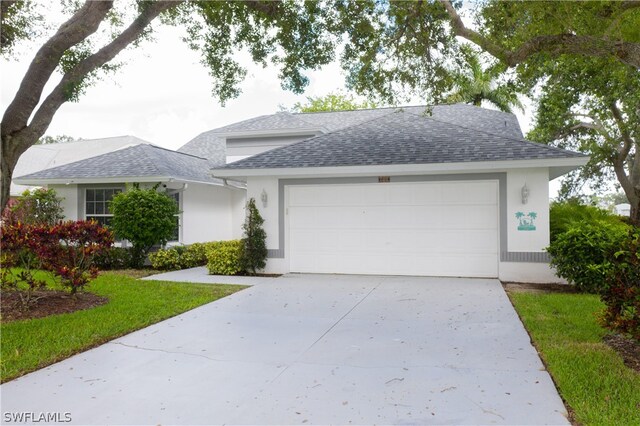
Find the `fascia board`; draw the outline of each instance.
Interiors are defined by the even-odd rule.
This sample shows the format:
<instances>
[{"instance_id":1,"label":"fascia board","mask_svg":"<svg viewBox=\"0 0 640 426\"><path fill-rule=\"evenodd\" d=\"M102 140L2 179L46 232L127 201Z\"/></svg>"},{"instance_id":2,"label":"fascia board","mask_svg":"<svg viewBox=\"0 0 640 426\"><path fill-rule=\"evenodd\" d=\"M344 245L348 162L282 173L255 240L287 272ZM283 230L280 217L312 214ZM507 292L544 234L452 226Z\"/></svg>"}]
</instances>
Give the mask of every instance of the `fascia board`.
<instances>
[{"instance_id":1,"label":"fascia board","mask_svg":"<svg viewBox=\"0 0 640 426\"><path fill-rule=\"evenodd\" d=\"M290 168L255 169L211 169L212 176L220 178L232 177L267 176L297 176L301 177L322 176L328 176L403 175L453 172L464 173L505 171L509 169L532 168L576 168L582 166L588 162L589 156L568 158L500 161L447 163L395 165L355 166L325 167Z\"/></svg>"}]
</instances>

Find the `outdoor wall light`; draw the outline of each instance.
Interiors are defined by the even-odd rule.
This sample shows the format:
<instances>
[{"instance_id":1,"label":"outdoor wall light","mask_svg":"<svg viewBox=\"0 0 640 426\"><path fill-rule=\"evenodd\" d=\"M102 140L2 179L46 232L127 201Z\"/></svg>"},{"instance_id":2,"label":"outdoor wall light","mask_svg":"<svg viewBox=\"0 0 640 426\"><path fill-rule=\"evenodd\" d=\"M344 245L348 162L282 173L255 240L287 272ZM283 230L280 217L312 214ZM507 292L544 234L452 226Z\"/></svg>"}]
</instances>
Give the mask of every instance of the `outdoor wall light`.
<instances>
[{"instance_id":1,"label":"outdoor wall light","mask_svg":"<svg viewBox=\"0 0 640 426\"><path fill-rule=\"evenodd\" d=\"M263 207L267 208L268 197L267 193L265 189L263 189L261 193L261 198L260 196L262 203Z\"/></svg>"},{"instance_id":2,"label":"outdoor wall light","mask_svg":"<svg viewBox=\"0 0 640 426\"><path fill-rule=\"evenodd\" d=\"M522 205L523 204L527 204L528 202L529 195L530 193L526 183L525 183L521 190Z\"/></svg>"}]
</instances>

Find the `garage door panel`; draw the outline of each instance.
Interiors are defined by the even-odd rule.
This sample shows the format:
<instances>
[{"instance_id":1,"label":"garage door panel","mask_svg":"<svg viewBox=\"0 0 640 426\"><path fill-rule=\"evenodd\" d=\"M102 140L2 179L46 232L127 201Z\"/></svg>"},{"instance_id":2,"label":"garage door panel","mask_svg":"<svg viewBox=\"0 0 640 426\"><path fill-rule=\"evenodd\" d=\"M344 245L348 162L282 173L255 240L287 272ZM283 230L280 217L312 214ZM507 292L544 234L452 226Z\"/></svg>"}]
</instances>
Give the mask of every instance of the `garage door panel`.
<instances>
[{"instance_id":1,"label":"garage door panel","mask_svg":"<svg viewBox=\"0 0 640 426\"><path fill-rule=\"evenodd\" d=\"M498 229L497 182L432 182L420 183L310 186L289 188L289 257L291 271L298 272L365 274L466 276L497 277L498 241Z\"/></svg>"},{"instance_id":2,"label":"garage door panel","mask_svg":"<svg viewBox=\"0 0 640 426\"><path fill-rule=\"evenodd\" d=\"M498 212L496 206L490 205L481 205L477 206L472 206L461 208L441 208L442 214L442 227L450 229L476 229L480 228L485 229L496 229L498 224L497 217Z\"/></svg>"}]
</instances>

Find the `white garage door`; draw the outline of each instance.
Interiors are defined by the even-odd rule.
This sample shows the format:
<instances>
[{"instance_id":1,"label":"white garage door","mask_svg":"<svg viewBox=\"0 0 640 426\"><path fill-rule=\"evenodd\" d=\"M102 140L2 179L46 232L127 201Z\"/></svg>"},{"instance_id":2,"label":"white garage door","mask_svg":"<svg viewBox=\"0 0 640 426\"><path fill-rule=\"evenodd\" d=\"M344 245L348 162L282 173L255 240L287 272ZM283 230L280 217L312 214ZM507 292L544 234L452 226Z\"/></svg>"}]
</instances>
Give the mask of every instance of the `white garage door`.
<instances>
[{"instance_id":1,"label":"white garage door","mask_svg":"<svg viewBox=\"0 0 640 426\"><path fill-rule=\"evenodd\" d=\"M304 186L289 186L287 215L290 267L291 272L485 277L498 277L498 185L496 181L456 181L449 182L389 183Z\"/></svg>"}]
</instances>

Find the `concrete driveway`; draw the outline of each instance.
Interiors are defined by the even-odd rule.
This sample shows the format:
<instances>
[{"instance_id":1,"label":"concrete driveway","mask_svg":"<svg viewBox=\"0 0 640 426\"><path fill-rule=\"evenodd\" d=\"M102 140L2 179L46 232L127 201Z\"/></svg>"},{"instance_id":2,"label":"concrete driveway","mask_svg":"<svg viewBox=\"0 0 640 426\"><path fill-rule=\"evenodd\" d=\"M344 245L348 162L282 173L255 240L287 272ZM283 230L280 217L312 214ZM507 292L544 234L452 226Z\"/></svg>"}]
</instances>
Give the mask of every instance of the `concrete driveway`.
<instances>
[{"instance_id":1,"label":"concrete driveway","mask_svg":"<svg viewBox=\"0 0 640 426\"><path fill-rule=\"evenodd\" d=\"M290 275L271 280L114 341L8 383L2 386L2 421L7 423L7 414L26 412L69 414L73 423L87 424L567 424L565 408L498 280L441 278Z\"/></svg>"}]
</instances>

